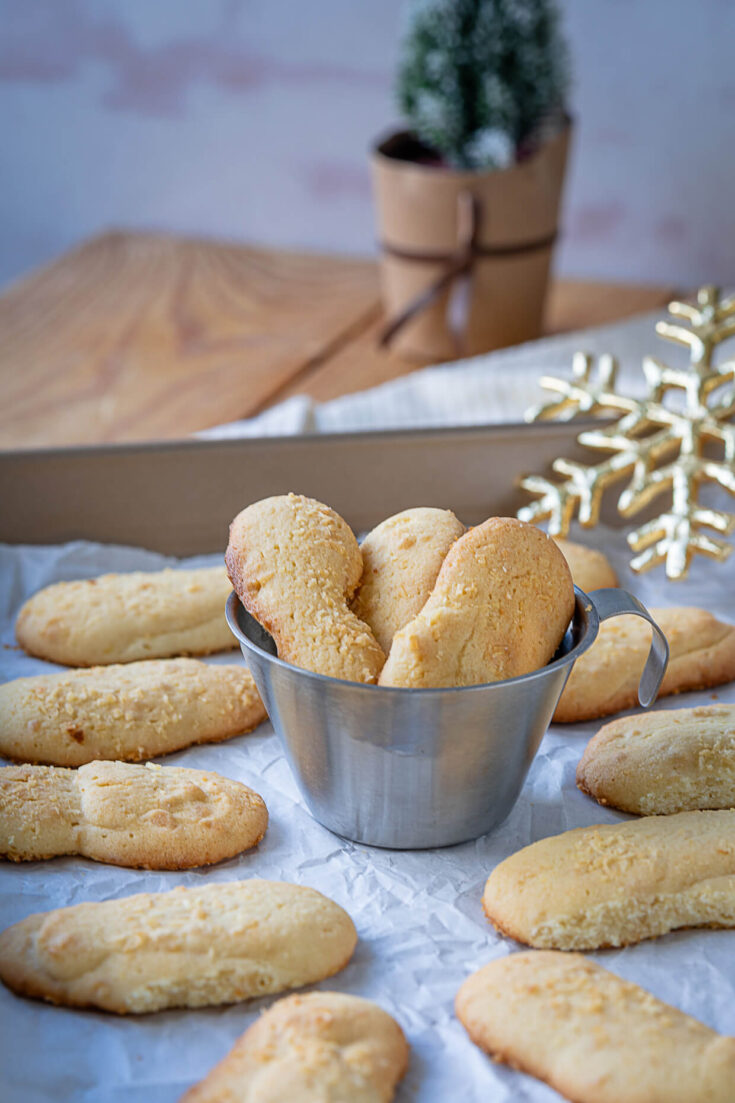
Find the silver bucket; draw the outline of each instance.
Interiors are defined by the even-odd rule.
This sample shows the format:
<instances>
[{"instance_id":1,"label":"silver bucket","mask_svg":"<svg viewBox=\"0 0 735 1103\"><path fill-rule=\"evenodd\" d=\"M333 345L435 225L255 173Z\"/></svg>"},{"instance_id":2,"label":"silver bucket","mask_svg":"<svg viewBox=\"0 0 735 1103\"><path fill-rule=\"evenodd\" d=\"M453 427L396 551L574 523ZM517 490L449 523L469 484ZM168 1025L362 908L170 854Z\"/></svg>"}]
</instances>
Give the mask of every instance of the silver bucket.
<instances>
[{"instance_id":1,"label":"silver bucket","mask_svg":"<svg viewBox=\"0 0 735 1103\"><path fill-rule=\"evenodd\" d=\"M575 613L555 658L543 668L512 679L462 688L413 689L371 686L320 675L279 660L273 638L247 613L234 592L227 602L227 620L239 643L308 808L318 821L341 836L364 844L403 849L426 848L450 845L478 837L502 823L514 805L575 661L595 641L601 621L619 614L638 614L654 627L651 648L639 687L639 701L645 707L654 702L669 659L666 639L643 605L633 595L618 589L601 589L586 595L575 587Z\"/></svg>"}]
</instances>

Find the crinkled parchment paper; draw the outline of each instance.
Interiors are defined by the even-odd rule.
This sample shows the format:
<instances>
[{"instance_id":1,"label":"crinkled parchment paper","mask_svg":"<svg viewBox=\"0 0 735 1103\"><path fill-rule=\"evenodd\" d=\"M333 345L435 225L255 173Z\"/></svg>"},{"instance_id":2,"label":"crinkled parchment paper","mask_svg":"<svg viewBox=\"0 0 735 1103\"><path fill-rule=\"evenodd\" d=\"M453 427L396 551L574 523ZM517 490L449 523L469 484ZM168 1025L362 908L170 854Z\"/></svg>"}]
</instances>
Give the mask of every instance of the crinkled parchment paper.
<instances>
[{"instance_id":1,"label":"crinkled parchment paper","mask_svg":"<svg viewBox=\"0 0 735 1103\"><path fill-rule=\"evenodd\" d=\"M316 823L306 811L270 725L216 746L193 748L157 761L218 771L250 785L263 795L270 813L269 831L257 849L211 869L164 873L131 871L73 858L17 865L0 862L0 927L5 927L31 913L87 900L108 900L139 892L258 876L308 884L334 899L351 913L361 938L348 968L321 986L372 998L398 1018L411 1044L411 1066L398 1094L398 1101L547 1101L560 1099L554 1091L528 1077L491 1063L469 1040L453 1013L453 998L464 977L491 959L517 950L517 945L498 936L484 919L480 899L486 876L501 859L535 840L574 827L629 818L599 806L575 789L575 767L585 744L600 723L552 728L545 738L514 810L499 830L474 842L435 851L395 852L345 842ZM70 1010L19 998L0 986L0 1095L4 1103L75 1100L99 1103L172 1103L219 1059L273 998L224 1008L167 1012L136 1018ZM724 1033L735 1034L735 931L682 931L630 948L590 956ZM142 550L77 543L62 547L0 548L1 676L2 680L58 669L24 655L15 645L13 623L21 603L38 588L57 580L92 576L110 570L155 569L175 562ZM735 622L735 559L723 566L697 561L687 583L669 584L658 571L638 579L629 572L623 537L597 530L582 539L607 548L624 584L650 605L702 605ZM663 700L655 708L690 706L712 700L735 701L735 686ZM211 661L241 661L235 650Z\"/></svg>"}]
</instances>

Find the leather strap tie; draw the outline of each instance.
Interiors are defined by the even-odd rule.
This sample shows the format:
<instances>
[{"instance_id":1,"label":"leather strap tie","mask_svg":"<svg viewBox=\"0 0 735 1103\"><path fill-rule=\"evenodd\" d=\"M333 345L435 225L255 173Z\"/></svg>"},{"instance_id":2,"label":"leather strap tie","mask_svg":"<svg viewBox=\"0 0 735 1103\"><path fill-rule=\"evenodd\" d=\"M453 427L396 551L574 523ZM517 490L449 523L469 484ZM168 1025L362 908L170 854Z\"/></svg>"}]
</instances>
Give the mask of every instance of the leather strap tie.
<instances>
[{"instance_id":1,"label":"leather strap tie","mask_svg":"<svg viewBox=\"0 0 735 1103\"><path fill-rule=\"evenodd\" d=\"M551 248L557 237L556 231L534 241L504 245L483 245L477 242L480 225L480 201L471 192L459 192L457 203L457 247L453 253L420 252L396 247L386 243L381 243L381 250L388 255L410 262L444 264L444 270L394 318L387 321L379 336L379 346L387 347L399 331L414 317L428 308L455 281L462 277L471 278L475 261L479 258L515 256ZM462 317L454 335L455 341L459 349L466 328L469 298L466 294L462 308Z\"/></svg>"}]
</instances>

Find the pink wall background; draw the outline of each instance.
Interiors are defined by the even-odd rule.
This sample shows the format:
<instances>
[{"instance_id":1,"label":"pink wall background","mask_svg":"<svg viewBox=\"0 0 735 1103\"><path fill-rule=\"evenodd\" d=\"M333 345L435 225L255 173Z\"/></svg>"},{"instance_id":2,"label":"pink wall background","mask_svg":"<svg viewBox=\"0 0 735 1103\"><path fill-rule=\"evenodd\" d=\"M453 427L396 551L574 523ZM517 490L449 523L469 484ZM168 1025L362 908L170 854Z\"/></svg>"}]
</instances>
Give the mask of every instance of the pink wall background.
<instances>
[{"instance_id":1,"label":"pink wall background","mask_svg":"<svg viewBox=\"0 0 735 1103\"><path fill-rule=\"evenodd\" d=\"M326 251L372 253L375 239L365 150L373 137L397 120L391 90L403 5L393 0L0 0L0 125L2 133L0 208L0 282L9 281L96 231L111 227L148 227ZM732 62L735 4L730 0L561 0L576 73L572 104L578 123L558 267L564 274L692 285L705 280L735 283L735 77Z\"/></svg>"}]
</instances>

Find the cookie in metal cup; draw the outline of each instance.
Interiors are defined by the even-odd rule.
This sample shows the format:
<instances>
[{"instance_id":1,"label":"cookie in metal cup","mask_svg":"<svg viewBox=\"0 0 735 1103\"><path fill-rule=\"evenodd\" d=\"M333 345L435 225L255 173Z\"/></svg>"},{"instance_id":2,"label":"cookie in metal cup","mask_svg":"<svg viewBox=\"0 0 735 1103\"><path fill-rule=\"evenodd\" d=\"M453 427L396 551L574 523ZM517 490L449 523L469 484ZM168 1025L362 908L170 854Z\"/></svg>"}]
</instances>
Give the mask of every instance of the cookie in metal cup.
<instances>
[{"instance_id":1,"label":"cookie in metal cup","mask_svg":"<svg viewBox=\"0 0 735 1103\"><path fill-rule=\"evenodd\" d=\"M399 849L433 848L471 840L493 829L506 818L517 798L576 659L595 642L601 620L621 614L636 614L651 622L654 635L638 692L642 706L652 704L666 669L668 646L664 635L636 597L620 589L602 589L587 595L575 587L575 613L554 659L544 667L516 678L474 686L428 689L391 688L344 681L296 667L279 659L271 636L247 613L234 592L227 602L227 620L238 641L309 810L320 823L340 835L359 843Z\"/></svg>"}]
</instances>

